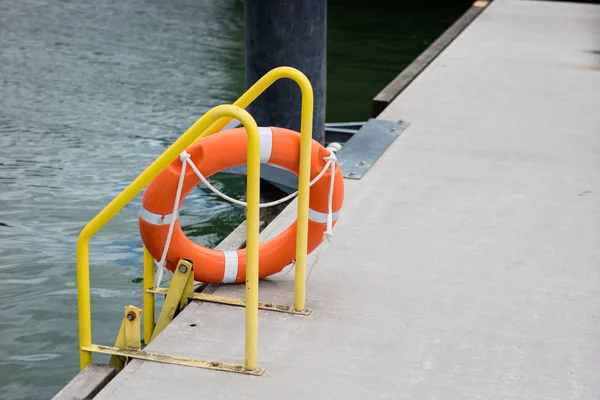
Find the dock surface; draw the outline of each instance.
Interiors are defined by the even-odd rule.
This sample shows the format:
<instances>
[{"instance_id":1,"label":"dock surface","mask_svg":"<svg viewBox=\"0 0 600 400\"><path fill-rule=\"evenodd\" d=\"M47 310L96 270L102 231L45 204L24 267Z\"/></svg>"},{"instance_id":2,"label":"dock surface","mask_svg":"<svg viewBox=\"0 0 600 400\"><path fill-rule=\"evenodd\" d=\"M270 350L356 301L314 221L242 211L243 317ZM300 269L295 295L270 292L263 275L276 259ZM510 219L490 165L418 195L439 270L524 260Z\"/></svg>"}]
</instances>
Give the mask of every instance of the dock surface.
<instances>
[{"instance_id":1,"label":"dock surface","mask_svg":"<svg viewBox=\"0 0 600 400\"><path fill-rule=\"evenodd\" d=\"M534 1L496 0L378 116L382 119L407 121L410 125L362 180L346 180L346 199L333 241L310 258L307 306L315 311L307 317L259 310L259 364L266 372L259 377L133 360L95 399L182 399L202 397L218 399L600 399L600 109L600 5ZM194 302L149 345L146 350L182 356L240 363L244 362L244 308ZM293 273L261 282L260 300L291 304ZM218 287L216 294L243 296L243 286ZM264 234L273 234L291 214L287 210Z\"/></svg>"}]
</instances>

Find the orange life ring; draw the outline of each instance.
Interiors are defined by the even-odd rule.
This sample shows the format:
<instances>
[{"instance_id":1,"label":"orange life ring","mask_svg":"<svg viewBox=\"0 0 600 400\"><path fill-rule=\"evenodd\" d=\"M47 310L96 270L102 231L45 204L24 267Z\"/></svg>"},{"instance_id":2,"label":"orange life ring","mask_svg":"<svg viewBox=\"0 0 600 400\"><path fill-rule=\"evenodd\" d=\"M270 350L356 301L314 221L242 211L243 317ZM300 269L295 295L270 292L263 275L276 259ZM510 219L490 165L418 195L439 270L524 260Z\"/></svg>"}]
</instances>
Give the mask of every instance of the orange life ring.
<instances>
[{"instance_id":1,"label":"orange life ring","mask_svg":"<svg viewBox=\"0 0 600 400\"><path fill-rule=\"evenodd\" d=\"M166 267L173 271L180 257L194 261L194 280L210 283L237 283L245 281L246 265L246 250L223 251L206 248L195 243L185 236L177 220L174 227L166 258ZM177 158L149 184L142 199L142 207L138 217L141 236L145 246L157 261L161 258L172 219L172 215L182 162ZM187 150L199 171L206 177L226 169L246 163L247 137L244 128L237 128L204 138ZM300 134L287 129L272 127L259 128L261 163L276 165L298 174L299 162ZM263 278L279 272L295 259L296 226L296 221L279 235L259 246L259 276ZM329 170L310 188L308 242L308 252L315 250L321 242L326 228L331 171ZM329 151L313 140L311 152L311 180L315 178L327 164L324 158L330 155ZM344 184L340 169L336 168L332 206L334 224L343 203ZM186 196L201 181L191 168L187 168L181 193L180 208Z\"/></svg>"}]
</instances>

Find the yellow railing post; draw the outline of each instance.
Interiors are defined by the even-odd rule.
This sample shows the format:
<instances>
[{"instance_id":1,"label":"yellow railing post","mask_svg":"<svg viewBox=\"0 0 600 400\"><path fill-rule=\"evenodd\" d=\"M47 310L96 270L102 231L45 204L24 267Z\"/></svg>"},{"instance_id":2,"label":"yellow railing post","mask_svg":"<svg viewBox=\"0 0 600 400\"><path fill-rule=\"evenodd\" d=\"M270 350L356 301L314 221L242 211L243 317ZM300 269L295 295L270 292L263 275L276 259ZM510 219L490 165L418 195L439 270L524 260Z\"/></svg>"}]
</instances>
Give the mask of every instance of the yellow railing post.
<instances>
[{"instance_id":1,"label":"yellow railing post","mask_svg":"<svg viewBox=\"0 0 600 400\"><path fill-rule=\"evenodd\" d=\"M78 237L76 248L76 269L78 300L78 315L79 333L80 355L80 369L82 370L92 362L92 352L83 350L84 347L89 347L92 343L91 320L90 291L89 264L89 243L91 236L83 234L89 223Z\"/></svg>"},{"instance_id":2,"label":"yellow railing post","mask_svg":"<svg viewBox=\"0 0 600 400\"><path fill-rule=\"evenodd\" d=\"M313 99L312 86L305 76L304 88L302 89L301 134L299 176L298 203L297 230L295 274L294 291L294 310L301 311L305 309L306 287L306 264L308 240L308 226L310 183L311 150L312 140L313 108Z\"/></svg>"},{"instance_id":3,"label":"yellow railing post","mask_svg":"<svg viewBox=\"0 0 600 400\"><path fill-rule=\"evenodd\" d=\"M299 179L298 202L296 255L294 293L294 310L299 311L305 310L306 286L306 263L308 235L308 216L310 181L311 147L312 137L313 109L313 91L309 80L301 71L291 67L278 67L268 72L245 92L234 104L240 107L245 108L277 80L287 78L296 82L301 90L302 98L301 121L301 133ZM233 118L224 118L212 124L197 140L219 131Z\"/></svg>"},{"instance_id":4,"label":"yellow railing post","mask_svg":"<svg viewBox=\"0 0 600 400\"><path fill-rule=\"evenodd\" d=\"M80 368L84 368L92 362L92 353L83 349L92 346L89 265L89 243L91 238L127 204L139 193L184 150L192 144L212 124L223 117L236 118L246 129L248 137L248 164L247 183L248 187L247 224L247 243L248 251L246 292L248 297L246 308L246 368L250 370L256 369L257 340L258 290L259 196L260 172L260 145L257 124L249 113L243 109L234 105L220 105L210 110L193 124L190 128L86 225L78 237L76 248L76 263L78 298L79 333L80 341Z\"/></svg>"},{"instance_id":5,"label":"yellow railing post","mask_svg":"<svg viewBox=\"0 0 600 400\"><path fill-rule=\"evenodd\" d=\"M258 296L259 274L259 237L260 173L260 143L256 122L252 119L254 132L248 132L247 163L247 181L246 252L246 330L245 363L246 370L253 371L257 369L258 322ZM247 130L249 125L244 124Z\"/></svg>"},{"instance_id":6,"label":"yellow railing post","mask_svg":"<svg viewBox=\"0 0 600 400\"><path fill-rule=\"evenodd\" d=\"M155 285L154 278L154 259L145 246L143 247L143 287L144 291L143 298L144 334L144 343L148 344L151 340L154 329L155 321L155 303L154 294L147 291L149 289L153 289Z\"/></svg>"}]
</instances>

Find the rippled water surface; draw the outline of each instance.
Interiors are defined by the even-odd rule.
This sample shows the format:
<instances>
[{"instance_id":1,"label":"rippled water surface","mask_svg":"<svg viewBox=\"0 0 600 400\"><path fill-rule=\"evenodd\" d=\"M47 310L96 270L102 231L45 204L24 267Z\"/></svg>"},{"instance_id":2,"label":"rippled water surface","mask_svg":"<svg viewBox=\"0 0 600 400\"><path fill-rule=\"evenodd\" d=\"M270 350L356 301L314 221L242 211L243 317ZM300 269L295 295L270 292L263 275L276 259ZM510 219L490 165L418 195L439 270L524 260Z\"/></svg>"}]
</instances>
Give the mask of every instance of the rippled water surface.
<instances>
[{"instance_id":1,"label":"rippled water surface","mask_svg":"<svg viewBox=\"0 0 600 400\"><path fill-rule=\"evenodd\" d=\"M244 89L243 32L243 1L141 0L118 1L0 0L0 399L35 399L52 397L78 370L76 297L74 255L76 237L83 226L206 110L217 104L233 101ZM466 8L462 4L449 4L434 11L396 3L393 9L356 2L329 1L329 61L328 120L339 121L369 118L370 99ZM114 340L124 304L141 304L141 286L133 281L141 276L141 241L137 232L138 197L91 241L91 269L94 342L107 344ZM186 232L198 242L213 247L243 219L243 211L217 200L213 194L200 188L188 196L181 216ZM244 182L238 177L222 174L215 179L218 187L240 197Z\"/></svg>"}]
</instances>

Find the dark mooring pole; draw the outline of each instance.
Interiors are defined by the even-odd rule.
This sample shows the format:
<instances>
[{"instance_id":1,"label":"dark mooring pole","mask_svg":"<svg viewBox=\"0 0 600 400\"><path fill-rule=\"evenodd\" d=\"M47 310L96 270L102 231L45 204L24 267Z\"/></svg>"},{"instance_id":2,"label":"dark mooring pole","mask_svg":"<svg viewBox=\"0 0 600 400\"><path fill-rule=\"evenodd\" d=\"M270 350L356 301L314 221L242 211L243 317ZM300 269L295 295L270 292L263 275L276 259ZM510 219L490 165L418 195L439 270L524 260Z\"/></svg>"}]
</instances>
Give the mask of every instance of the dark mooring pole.
<instances>
[{"instance_id":1,"label":"dark mooring pole","mask_svg":"<svg viewBox=\"0 0 600 400\"><path fill-rule=\"evenodd\" d=\"M291 66L303 72L312 83L314 95L314 109L313 138L321 143L324 143L324 134L326 91L326 14L327 0L245 0L245 40L246 84L248 88L271 69L281 66ZM277 82L254 102L249 109L259 126L277 126L300 131L301 94L299 88L293 81L285 79Z\"/></svg>"}]
</instances>

